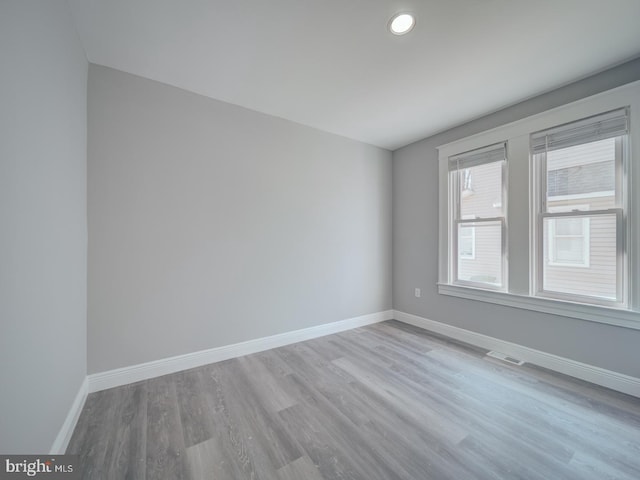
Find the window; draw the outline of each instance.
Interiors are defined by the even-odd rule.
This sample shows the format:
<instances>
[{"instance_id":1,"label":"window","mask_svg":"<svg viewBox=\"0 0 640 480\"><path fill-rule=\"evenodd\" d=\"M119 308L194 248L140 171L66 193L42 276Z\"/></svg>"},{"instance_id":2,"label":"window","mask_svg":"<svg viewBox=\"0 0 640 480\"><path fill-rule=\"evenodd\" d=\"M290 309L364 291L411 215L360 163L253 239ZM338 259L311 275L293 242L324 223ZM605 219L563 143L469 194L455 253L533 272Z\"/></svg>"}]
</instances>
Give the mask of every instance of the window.
<instances>
[{"instance_id":1,"label":"window","mask_svg":"<svg viewBox=\"0 0 640 480\"><path fill-rule=\"evenodd\" d=\"M623 201L625 194L622 181L624 144L627 137L627 110L622 109L545 130L531 135L531 150L534 175L533 186L537 194L535 231L538 243L534 253L538 272L535 279L535 294L603 305L623 305L625 301L624 261L625 253L624 236L626 216Z\"/></svg>"},{"instance_id":2,"label":"window","mask_svg":"<svg viewBox=\"0 0 640 480\"><path fill-rule=\"evenodd\" d=\"M505 275L505 244L506 228L505 215L502 207L505 188L506 153L504 144L498 144L451 157L449 161L450 188L454 198L452 205L450 222L456 242L452 242L450 254L454 282L464 284L497 289L503 288Z\"/></svg>"},{"instance_id":3,"label":"window","mask_svg":"<svg viewBox=\"0 0 640 480\"><path fill-rule=\"evenodd\" d=\"M640 85L640 81L439 146L438 293L620 326L640 330L640 176Z\"/></svg>"}]
</instances>

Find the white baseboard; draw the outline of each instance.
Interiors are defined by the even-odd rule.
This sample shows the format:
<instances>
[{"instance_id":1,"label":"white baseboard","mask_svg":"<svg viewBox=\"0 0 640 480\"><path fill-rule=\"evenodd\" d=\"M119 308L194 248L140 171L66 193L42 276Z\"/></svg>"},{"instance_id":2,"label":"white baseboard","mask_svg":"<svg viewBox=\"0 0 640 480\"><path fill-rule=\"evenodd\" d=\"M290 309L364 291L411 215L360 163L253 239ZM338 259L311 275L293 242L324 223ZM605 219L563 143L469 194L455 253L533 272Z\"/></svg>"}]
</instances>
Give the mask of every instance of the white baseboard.
<instances>
[{"instance_id":1,"label":"white baseboard","mask_svg":"<svg viewBox=\"0 0 640 480\"><path fill-rule=\"evenodd\" d=\"M59 455L64 454L73 433L88 394L88 380L86 376L81 385L72 405L58 434L56 437L50 450L50 454L55 455Z\"/></svg>"},{"instance_id":2,"label":"white baseboard","mask_svg":"<svg viewBox=\"0 0 640 480\"><path fill-rule=\"evenodd\" d=\"M534 349L464 329L403 312L394 310L394 318L399 321L489 350L495 350L536 365L621 392L640 398L640 378L630 376Z\"/></svg>"},{"instance_id":3,"label":"white baseboard","mask_svg":"<svg viewBox=\"0 0 640 480\"><path fill-rule=\"evenodd\" d=\"M83 407L88 393L94 392L220 361L287 345L387 320L393 319L489 350L495 350L536 365L640 398L640 378L634 377L583 363L471 331L400 311L388 310L303 329L196 352L94 374L87 376L81 385L67 416L51 448L50 454L63 454L66 450Z\"/></svg>"},{"instance_id":4,"label":"white baseboard","mask_svg":"<svg viewBox=\"0 0 640 480\"><path fill-rule=\"evenodd\" d=\"M115 387L204 365L295 343L391 319L393 318L393 309L316 326L234 344L186 354L107 371L88 375L88 389L89 393Z\"/></svg>"}]
</instances>

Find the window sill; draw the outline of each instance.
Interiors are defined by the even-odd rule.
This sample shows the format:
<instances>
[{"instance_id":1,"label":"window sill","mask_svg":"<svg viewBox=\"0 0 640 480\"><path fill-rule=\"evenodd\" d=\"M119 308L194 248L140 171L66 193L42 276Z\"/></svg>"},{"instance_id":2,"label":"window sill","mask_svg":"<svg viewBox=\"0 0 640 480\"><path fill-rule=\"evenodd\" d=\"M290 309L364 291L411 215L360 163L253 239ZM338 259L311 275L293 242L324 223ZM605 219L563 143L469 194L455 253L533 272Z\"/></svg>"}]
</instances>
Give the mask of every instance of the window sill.
<instances>
[{"instance_id":1,"label":"window sill","mask_svg":"<svg viewBox=\"0 0 640 480\"><path fill-rule=\"evenodd\" d=\"M528 296L469 287L438 283L438 292L441 294L529 310L612 325L633 329L640 330L640 312L571 302L545 298Z\"/></svg>"}]
</instances>

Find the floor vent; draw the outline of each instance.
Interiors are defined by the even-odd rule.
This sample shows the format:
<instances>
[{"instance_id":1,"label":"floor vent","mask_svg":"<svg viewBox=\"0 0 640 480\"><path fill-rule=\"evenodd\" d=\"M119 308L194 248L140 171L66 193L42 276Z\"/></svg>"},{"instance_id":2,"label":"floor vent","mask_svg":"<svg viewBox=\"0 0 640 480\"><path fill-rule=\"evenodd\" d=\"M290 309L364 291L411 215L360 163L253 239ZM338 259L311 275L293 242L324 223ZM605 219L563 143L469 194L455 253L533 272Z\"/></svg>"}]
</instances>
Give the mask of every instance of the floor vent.
<instances>
[{"instance_id":1,"label":"floor vent","mask_svg":"<svg viewBox=\"0 0 640 480\"><path fill-rule=\"evenodd\" d=\"M524 364L525 362L521 360L514 358L499 352L493 351L488 351L487 356L493 357L512 364L520 366Z\"/></svg>"}]
</instances>

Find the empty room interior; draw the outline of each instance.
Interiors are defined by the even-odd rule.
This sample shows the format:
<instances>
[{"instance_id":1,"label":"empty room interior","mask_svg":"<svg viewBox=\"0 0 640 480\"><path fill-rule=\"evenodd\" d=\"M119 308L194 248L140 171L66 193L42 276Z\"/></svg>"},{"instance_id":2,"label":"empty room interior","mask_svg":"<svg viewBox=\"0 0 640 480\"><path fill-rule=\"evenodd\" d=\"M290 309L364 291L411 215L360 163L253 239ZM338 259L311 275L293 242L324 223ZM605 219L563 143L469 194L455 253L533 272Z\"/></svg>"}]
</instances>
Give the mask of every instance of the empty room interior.
<instances>
[{"instance_id":1,"label":"empty room interior","mask_svg":"<svg viewBox=\"0 0 640 480\"><path fill-rule=\"evenodd\" d=\"M72 465L76 479L436 480L445 479L599 480L640 478L640 4L639 0L355 0L351 1L247 0L1 0L0 5L0 451L0 478L15 478L32 458Z\"/></svg>"}]
</instances>

